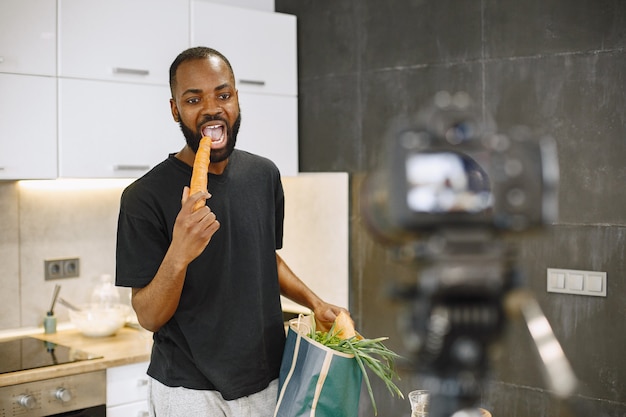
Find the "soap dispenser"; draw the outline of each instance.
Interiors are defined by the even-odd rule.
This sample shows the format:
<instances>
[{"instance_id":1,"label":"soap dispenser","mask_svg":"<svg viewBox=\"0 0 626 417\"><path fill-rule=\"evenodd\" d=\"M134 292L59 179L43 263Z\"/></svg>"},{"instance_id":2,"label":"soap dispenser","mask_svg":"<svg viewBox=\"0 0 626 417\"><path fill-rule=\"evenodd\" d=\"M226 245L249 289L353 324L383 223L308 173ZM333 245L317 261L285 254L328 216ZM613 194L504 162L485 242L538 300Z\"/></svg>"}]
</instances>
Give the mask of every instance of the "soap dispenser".
<instances>
[{"instance_id":1,"label":"soap dispenser","mask_svg":"<svg viewBox=\"0 0 626 417\"><path fill-rule=\"evenodd\" d=\"M43 323L44 333L49 334L56 333L57 320L54 314L54 307L58 298L61 287L57 284L54 289L51 305L44 318Z\"/></svg>"}]
</instances>

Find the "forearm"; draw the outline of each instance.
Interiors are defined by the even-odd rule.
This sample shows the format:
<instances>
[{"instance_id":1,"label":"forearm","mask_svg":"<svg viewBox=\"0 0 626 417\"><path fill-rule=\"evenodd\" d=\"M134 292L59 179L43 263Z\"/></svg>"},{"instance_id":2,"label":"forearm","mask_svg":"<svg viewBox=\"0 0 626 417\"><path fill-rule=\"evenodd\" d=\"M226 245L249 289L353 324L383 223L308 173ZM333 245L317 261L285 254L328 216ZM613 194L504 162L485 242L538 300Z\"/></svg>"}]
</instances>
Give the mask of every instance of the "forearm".
<instances>
[{"instance_id":1,"label":"forearm","mask_svg":"<svg viewBox=\"0 0 626 417\"><path fill-rule=\"evenodd\" d=\"M154 278L146 287L133 289L132 304L137 316L139 322L142 327L150 331L155 332L171 319L178 307L187 269L187 263L177 261L175 256L168 252L162 262Z\"/></svg>"},{"instance_id":2,"label":"forearm","mask_svg":"<svg viewBox=\"0 0 626 417\"><path fill-rule=\"evenodd\" d=\"M189 196L189 189L185 186L182 196L182 206L175 222L172 241L154 278L145 288L133 289L132 303L137 315L139 323L146 329L155 332L171 319L178 307L189 263L202 253L213 235L221 227L215 215L208 206L204 205L199 209L194 209L195 202L208 198L208 193L199 193Z\"/></svg>"},{"instance_id":3,"label":"forearm","mask_svg":"<svg viewBox=\"0 0 626 417\"><path fill-rule=\"evenodd\" d=\"M305 283L301 281L278 254L276 254L278 273L279 283L282 295L297 303L310 309L313 311L324 303Z\"/></svg>"},{"instance_id":4,"label":"forearm","mask_svg":"<svg viewBox=\"0 0 626 417\"><path fill-rule=\"evenodd\" d=\"M328 331L332 325L338 314L342 311L349 313L346 309L326 302L319 297L303 282L296 276L278 254L276 256L281 294L293 301L312 310L315 316L317 328L324 331Z\"/></svg>"}]
</instances>

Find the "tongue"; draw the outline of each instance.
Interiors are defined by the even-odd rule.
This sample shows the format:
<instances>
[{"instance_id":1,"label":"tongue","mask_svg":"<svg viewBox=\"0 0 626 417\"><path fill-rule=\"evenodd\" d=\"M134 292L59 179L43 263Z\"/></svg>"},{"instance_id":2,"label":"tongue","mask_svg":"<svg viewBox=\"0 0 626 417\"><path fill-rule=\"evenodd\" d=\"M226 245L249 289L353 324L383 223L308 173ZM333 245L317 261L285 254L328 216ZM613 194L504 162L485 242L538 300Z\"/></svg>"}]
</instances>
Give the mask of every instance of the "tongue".
<instances>
[{"instance_id":1,"label":"tongue","mask_svg":"<svg viewBox=\"0 0 626 417\"><path fill-rule=\"evenodd\" d=\"M205 128L203 131L204 136L208 136L213 140L211 141L216 141L220 139L222 135L223 131L223 127L214 127L210 128Z\"/></svg>"}]
</instances>

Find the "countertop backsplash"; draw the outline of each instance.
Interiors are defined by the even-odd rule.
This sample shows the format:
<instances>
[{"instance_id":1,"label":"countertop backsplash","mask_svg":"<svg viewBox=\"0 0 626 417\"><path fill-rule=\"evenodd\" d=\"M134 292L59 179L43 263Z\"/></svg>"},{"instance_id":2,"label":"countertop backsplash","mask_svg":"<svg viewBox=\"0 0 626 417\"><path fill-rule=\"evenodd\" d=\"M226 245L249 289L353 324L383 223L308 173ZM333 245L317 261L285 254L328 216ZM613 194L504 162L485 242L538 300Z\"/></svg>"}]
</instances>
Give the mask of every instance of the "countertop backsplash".
<instances>
[{"instance_id":1,"label":"countertop backsplash","mask_svg":"<svg viewBox=\"0 0 626 417\"><path fill-rule=\"evenodd\" d=\"M120 196L125 184L115 183L106 187L96 180L93 187L84 181L76 188L41 186L42 182L0 182L0 280L0 330L41 326L44 315L49 308L55 283L61 285L60 297L77 304L88 302L92 290L101 274L115 274L115 239ZM285 238L281 255L298 275L311 287L330 302L348 307L348 173L315 173L283 178L286 198ZM80 258L80 277L44 281L44 259ZM67 309L57 303L55 314L60 322L69 321ZM298 307L284 301L284 309L291 311L301 311ZM123 301L129 302L129 289L120 289Z\"/></svg>"},{"instance_id":2,"label":"countertop backsplash","mask_svg":"<svg viewBox=\"0 0 626 417\"><path fill-rule=\"evenodd\" d=\"M19 252L18 197L17 186L15 182L0 182L0 263L1 267L0 272L0 329L11 328L21 325L20 315L19 258Z\"/></svg>"}]
</instances>

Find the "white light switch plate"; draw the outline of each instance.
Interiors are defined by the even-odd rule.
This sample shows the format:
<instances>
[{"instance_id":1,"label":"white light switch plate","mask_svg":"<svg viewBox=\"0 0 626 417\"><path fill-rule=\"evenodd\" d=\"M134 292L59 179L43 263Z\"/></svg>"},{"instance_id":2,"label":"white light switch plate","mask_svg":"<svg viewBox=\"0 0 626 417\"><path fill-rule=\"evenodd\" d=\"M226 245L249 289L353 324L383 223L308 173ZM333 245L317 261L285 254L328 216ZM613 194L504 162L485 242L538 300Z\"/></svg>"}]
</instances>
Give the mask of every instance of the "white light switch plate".
<instances>
[{"instance_id":1,"label":"white light switch plate","mask_svg":"<svg viewBox=\"0 0 626 417\"><path fill-rule=\"evenodd\" d=\"M607 293L607 276L606 272L547 268L547 291L550 292L606 297Z\"/></svg>"}]
</instances>

